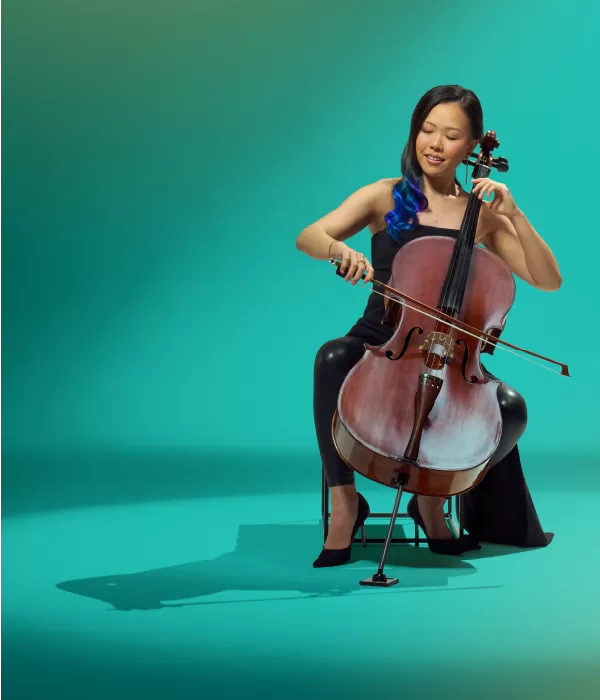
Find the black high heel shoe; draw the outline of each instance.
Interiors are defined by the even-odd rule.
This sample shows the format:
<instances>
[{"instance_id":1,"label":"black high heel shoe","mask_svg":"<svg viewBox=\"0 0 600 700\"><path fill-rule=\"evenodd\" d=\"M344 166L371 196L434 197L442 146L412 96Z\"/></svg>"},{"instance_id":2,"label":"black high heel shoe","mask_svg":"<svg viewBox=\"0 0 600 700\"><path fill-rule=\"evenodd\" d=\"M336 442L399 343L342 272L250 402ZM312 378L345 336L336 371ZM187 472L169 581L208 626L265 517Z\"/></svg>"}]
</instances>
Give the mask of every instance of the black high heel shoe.
<instances>
[{"instance_id":1,"label":"black high heel shoe","mask_svg":"<svg viewBox=\"0 0 600 700\"><path fill-rule=\"evenodd\" d=\"M343 549L327 549L324 546L319 556L313 563L313 568L319 568L343 565L350 560L353 541L359 528L360 528L364 547L366 543L364 532L364 522L370 514L370 509L368 503L364 497L359 493L358 496L359 501L357 517L355 521L349 546Z\"/></svg>"},{"instance_id":2,"label":"black high heel shoe","mask_svg":"<svg viewBox=\"0 0 600 700\"><path fill-rule=\"evenodd\" d=\"M434 539L429 537L426 530L425 524L419 510L417 496L413 495L408 504L407 509L408 514L423 531L425 534L430 551L437 554L454 555L459 555L469 550L482 549L479 545L475 543L468 537L448 539Z\"/></svg>"}]
</instances>

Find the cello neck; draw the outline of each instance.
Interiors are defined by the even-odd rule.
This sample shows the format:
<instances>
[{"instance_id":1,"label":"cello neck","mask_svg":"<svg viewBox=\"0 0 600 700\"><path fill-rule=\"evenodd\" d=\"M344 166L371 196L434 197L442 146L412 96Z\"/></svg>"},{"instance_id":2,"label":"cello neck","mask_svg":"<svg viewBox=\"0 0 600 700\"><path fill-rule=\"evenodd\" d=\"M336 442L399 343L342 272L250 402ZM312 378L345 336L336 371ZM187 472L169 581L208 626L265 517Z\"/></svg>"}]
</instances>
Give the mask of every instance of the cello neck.
<instances>
[{"instance_id":1,"label":"cello neck","mask_svg":"<svg viewBox=\"0 0 600 700\"><path fill-rule=\"evenodd\" d=\"M470 264L482 201L477 194L471 192L456 241L446 277L438 302L437 308L456 319L459 315L467 283ZM473 177L487 177L492 169L480 161L475 168Z\"/></svg>"}]
</instances>

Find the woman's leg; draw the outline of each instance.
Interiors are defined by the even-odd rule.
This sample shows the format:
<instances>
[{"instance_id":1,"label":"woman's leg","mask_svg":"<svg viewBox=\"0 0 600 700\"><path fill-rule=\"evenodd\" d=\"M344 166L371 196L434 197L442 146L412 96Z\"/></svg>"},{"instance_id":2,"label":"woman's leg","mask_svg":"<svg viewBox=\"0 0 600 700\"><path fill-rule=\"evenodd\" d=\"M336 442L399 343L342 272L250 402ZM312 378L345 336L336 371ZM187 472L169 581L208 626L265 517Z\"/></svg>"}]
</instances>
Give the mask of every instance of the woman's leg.
<instances>
[{"instance_id":1,"label":"woman's leg","mask_svg":"<svg viewBox=\"0 0 600 700\"><path fill-rule=\"evenodd\" d=\"M346 376L364 354L364 342L358 338L345 336L326 342L317 353L314 366L314 397L313 402L316 433L323 468L330 491L331 503L331 515L325 547L329 549L343 549L349 544L358 508L358 498L355 487L354 471L340 458L333 442L332 433L332 421L341 387Z\"/></svg>"},{"instance_id":2,"label":"woman's leg","mask_svg":"<svg viewBox=\"0 0 600 700\"><path fill-rule=\"evenodd\" d=\"M354 337L341 337L325 343L317 352L314 368L314 391L313 398L314 416L318 445L328 486L354 485L354 471L341 459L334 445L331 432L333 416L337 406L338 395L344 380L349 372L364 354L364 342Z\"/></svg>"},{"instance_id":3,"label":"woman's leg","mask_svg":"<svg viewBox=\"0 0 600 700\"><path fill-rule=\"evenodd\" d=\"M503 425L501 438L497 448L490 462L490 468L502 461L513 449L523 434L526 428L528 416L526 403L523 397L515 390L504 382L498 388L498 398Z\"/></svg>"},{"instance_id":4,"label":"woman's leg","mask_svg":"<svg viewBox=\"0 0 600 700\"><path fill-rule=\"evenodd\" d=\"M461 522L473 538L485 542L523 547L535 547L546 546L552 539L552 534L544 532L531 497L522 467L517 443L523 434L527 424L527 408L523 397L510 386L504 383L499 387L498 395L503 422L503 430L501 439L485 476L478 485L460 497L461 509Z\"/></svg>"}]
</instances>

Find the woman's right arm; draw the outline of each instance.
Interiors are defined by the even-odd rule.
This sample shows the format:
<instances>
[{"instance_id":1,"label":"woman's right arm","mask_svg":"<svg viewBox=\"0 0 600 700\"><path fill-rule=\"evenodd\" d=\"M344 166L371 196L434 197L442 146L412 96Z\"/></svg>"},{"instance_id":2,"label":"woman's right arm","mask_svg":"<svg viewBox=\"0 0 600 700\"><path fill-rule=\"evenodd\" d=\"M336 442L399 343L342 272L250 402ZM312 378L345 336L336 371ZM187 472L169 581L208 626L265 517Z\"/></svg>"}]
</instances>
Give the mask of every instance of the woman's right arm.
<instances>
[{"instance_id":1,"label":"woman's right arm","mask_svg":"<svg viewBox=\"0 0 600 700\"><path fill-rule=\"evenodd\" d=\"M320 260L332 258L343 261L339 270L345 274L345 279L357 283L366 269L365 284L373 279L374 271L366 257L343 242L361 231L377 216L377 201L381 198L382 184L380 180L365 186L354 192L335 209L304 229L296 239L296 248L313 258Z\"/></svg>"}]
</instances>

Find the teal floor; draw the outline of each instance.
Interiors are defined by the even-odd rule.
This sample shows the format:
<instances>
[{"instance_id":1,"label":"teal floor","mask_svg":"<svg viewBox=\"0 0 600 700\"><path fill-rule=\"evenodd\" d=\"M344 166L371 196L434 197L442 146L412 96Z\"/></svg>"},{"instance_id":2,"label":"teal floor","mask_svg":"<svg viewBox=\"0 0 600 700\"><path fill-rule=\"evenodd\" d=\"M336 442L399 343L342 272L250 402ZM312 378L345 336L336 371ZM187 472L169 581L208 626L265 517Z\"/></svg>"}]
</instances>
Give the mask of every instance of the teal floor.
<instances>
[{"instance_id":1,"label":"teal floor","mask_svg":"<svg viewBox=\"0 0 600 700\"><path fill-rule=\"evenodd\" d=\"M543 527L556 535L548 548L524 551L490 545L461 559L433 555L424 547L393 545L387 570L401 581L389 590L360 587L359 580L376 572L381 545L355 546L353 564L319 571L310 566L322 544L318 492L311 494L290 494L170 501L60 510L8 517L3 520L3 691L5 700L127 698L260 698L337 699L405 698L585 700L600 697L600 558L593 527L600 498L597 493L533 493ZM394 493L384 489L365 493L374 508L390 511Z\"/></svg>"}]
</instances>

